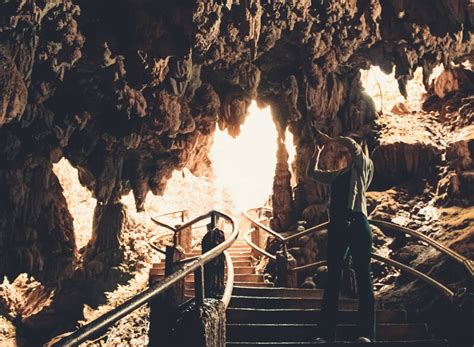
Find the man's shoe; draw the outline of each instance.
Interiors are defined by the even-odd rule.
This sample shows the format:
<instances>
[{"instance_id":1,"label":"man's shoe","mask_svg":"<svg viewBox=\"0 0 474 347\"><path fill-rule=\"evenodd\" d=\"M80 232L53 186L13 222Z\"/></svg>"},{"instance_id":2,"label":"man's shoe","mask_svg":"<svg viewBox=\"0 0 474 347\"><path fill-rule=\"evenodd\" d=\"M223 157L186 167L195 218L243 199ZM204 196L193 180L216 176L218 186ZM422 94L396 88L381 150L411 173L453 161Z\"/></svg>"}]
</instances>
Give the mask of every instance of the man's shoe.
<instances>
[{"instance_id":1,"label":"man's shoe","mask_svg":"<svg viewBox=\"0 0 474 347\"><path fill-rule=\"evenodd\" d=\"M321 344L326 343L328 342L323 338L320 337L316 338L313 342L317 344Z\"/></svg>"},{"instance_id":2,"label":"man's shoe","mask_svg":"<svg viewBox=\"0 0 474 347\"><path fill-rule=\"evenodd\" d=\"M369 339L370 338L364 337L359 337L356 342L361 343L370 343L373 341Z\"/></svg>"}]
</instances>

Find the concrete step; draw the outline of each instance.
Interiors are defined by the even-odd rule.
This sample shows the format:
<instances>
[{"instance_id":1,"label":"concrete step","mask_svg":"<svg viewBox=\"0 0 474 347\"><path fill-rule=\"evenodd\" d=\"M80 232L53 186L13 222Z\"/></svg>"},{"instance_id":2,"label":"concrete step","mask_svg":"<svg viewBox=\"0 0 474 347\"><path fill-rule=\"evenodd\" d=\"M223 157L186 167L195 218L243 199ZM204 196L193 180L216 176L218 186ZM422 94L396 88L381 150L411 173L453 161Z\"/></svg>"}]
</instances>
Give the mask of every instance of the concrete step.
<instances>
[{"instance_id":1,"label":"concrete step","mask_svg":"<svg viewBox=\"0 0 474 347\"><path fill-rule=\"evenodd\" d=\"M237 281L239 282L234 282L234 286L254 287L273 287L273 284L271 283L257 282L247 282ZM194 287L194 281L190 282L185 282L185 289L193 289Z\"/></svg>"},{"instance_id":2,"label":"concrete step","mask_svg":"<svg viewBox=\"0 0 474 347\"><path fill-rule=\"evenodd\" d=\"M237 267L245 267L247 266L252 267L252 262L249 256L248 259L242 260L236 260L238 261L233 260L233 264L234 268ZM165 268L165 263L163 262L161 263L156 263L152 265L152 269L160 269L164 270Z\"/></svg>"},{"instance_id":3,"label":"concrete step","mask_svg":"<svg viewBox=\"0 0 474 347\"><path fill-rule=\"evenodd\" d=\"M236 256L240 255L251 256L252 254L252 250L248 249L250 250L239 249L241 250L231 250L227 252L232 256Z\"/></svg>"},{"instance_id":4,"label":"concrete step","mask_svg":"<svg viewBox=\"0 0 474 347\"><path fill-rule=\"evenodd\" d=\"M333 343L317 344L309 342L290 342L286 341L276 342L229 342L225 345L228 347L266 347L270 346L277 347L279 346L284 347L355 347L368 347L366 346L375 347L448 347L447 341L442 340L413 340L415 341L378 342L374 342L367 345L366 343L346 342L337 342Z\"/></svg>"},{"instance_id":5,"label":"concrete step","mask_svg":"<svg viewBox=\"0 0 474 347\"><path fill-rule=\"evenodd\" d=\"M232 258L233 263L239 261L251 261L254 259L249 255L231 255L231 260Z\"/></svg>"},{"instance_id":6,"label":"concrete step","mask_svg":"<svg viewBox=\"0 0 474 347\"><path fill-rule=\"evenodd\" d=\"M234 269L234 274L255 274L255 268L250 266L238 266L240 267L235 266Z\"/></svg>"},{"instance_id":7,"label":"concrete step","mask_svg":"<svg viewBox=\"0 0 474 347\"><path fill-rule=\"evenodd\" d=\"M240 266L238 267L234 267L234 274L237 275L248 275L255 274L255 268L254 268L250 266ZM151 276L164 276L165 272L165 268L151 268L149 274Z\"/></svg>"},{"instance_id":8,"label":"concrete step","mask_svg":"<svg viewBox=\"0 0 474 347\"><path fill-rule=\"evenodd\" d=\"M280 341L310 341L315 338L317 331L317 324L227 324L227 341L246 341L250 342L261 341L271 342ZM427 338L427 328L426 324L378 324L376 328L376 341L400 341L421 340ZM337 326L336 337L336 341L348 341L357 339L357 330L355 324L342 324Z\"/></svg>"},{"instance_id":9,"label":"concrete step","mask_svg":"<svg viewBox=\"0 0 474 347\"><path fill-rule=\"evenodd\" d=\"M233 244L232 246L237 245L247 245L248 247L248 243L244 240L236 240Z\"/></svg>"},{"instance_id":10,"label":"concrete step","mask_svg":"<svg viewBox=\"0 0 474 347\"><path fill-rule=\"evenodd\" d=\"M238 250L242 249L247 250L252 250L252 247L246 243L244 244L241 243L237 244L234 243L230 248L229 250Z\"/></svg>"},{"instance_id":11,"label":"concrete step","mask_svg":"<svg viewBox=\"0 0 474 347\"><path fill-rule=\"evenodd\" d=\"M321 316L321 311L316 309L265 309L243 308L236 308L230 307L226 309L227 323L236 324L241 324L245 323L254 324L292 324L317 324ZM406 312L401 310L378 310L376 313L376 322L380 324L397 323L406 323ZM342 310L338 312L338 321L342 324L355 324L357 320L357 311L352 311Z\"/></svg>"},{"instance_id":12,"label":"concrete step","mask_svg":"<svg viewBox=\"0 0 474 347\"><path fill-rule=\"evenodd\" d=\"M322 298L323 294L323 289L308 289L290 288L278 287L266 288L244 287L234 287L233 292L234 295L243 296L248 296L271 297L301 297Z\"/></svg>"},{"instance_id":13,"label":"concrete step","mask_svg":"<svg viewBox=\"0 0 474 347\"><path fill-rule=\"evenodd\" d=\"M235 274L234 277L234 282L263 282L263 275L257 274ZM194 282L194 274L190 274L185 278L186 282Z\"/></svg>"},{"instance_id":14,"label":"concrete step","mask_svg":"<svg viewBox=\"0 0 474 347\"><path fill-rule=\"evenodd\" d=\"M236 245L238 246L233 246L228 249L230 251L241 251L241 250L249 252L251 252L253 248L248 245Z\"/></svg>"},{"instance_id":15,"label":"concrete step","mask_svg":"<svg viewBox=\"0 0 474 347\"><path fill-rule=\"evenodd\" d=\"M251 254L239 253L237 254L230 254L234 265L239 262L247 262L248 264L252 264L253 258L249 255ZM185 258L194 257L202 254L200 253L196 254L187 254ZM164 267L164 264L165 263L158 263L163 265L158 266L160 267ZM155 267L155 266L156 265L152 266Z\"/></svg>"},{"instance_id":16,"label":"concrete step","mask_svg":"<svg viewBox=\"0 0 474 347\"><path fill-rule=\"evenodd\" d=\"M237 274L237 272L234 276L234 281L237 282L264 282L263 275L259 274Z\"/></svg>"},{"instance_id":17,"label":"concrete step","mask_svg":"<svg viewBox=\"0 0 474 347\"><path fill-rule=\"evenodd\" d=\"M257 282L236 281L235 281L234 284L234 286L247 287L273 287L273 283Z\"/></svg>"},{"instance_id":18,"label":"concrete step","mask_svg":"<svg viewBox=\"0 0 474 347\"><path fill-rule=\"evenodd\" d=\"M251 259L252 258L247 258L249 259L240 260L236 260L232 259L232 264L235 266L233 267L244 266L252 266L253 268L253 263Z\"/></svg>"},{"instance_id":19,"label":"concrete step","mask_svg":"<svg viewBox=\"0 0 474 347\"><path fill-rule=\"evenodd\" d=\"M230 307L245 308L278 309L288 308L295 309L321 309L322 299L316 298L286 297L270 297L248 296L239 296L233 295L230 302ZM357 310L358 304L357 300L343 298L339 300L339 310ZM376 302L376 307L380 309L381 307L380 302Z\"/></svg>"},{"instance_id":20,"label":"concrete step","mask_svg":"<svg viewBox=\"0 0 474 347\"><path fill-rule=\"evenodd\" d=\"M253 267L252 265L252 261L250 260L235 261L233 260L232 262L234 267L243 267L248 266Z\"/></svg>"}]
</instances>

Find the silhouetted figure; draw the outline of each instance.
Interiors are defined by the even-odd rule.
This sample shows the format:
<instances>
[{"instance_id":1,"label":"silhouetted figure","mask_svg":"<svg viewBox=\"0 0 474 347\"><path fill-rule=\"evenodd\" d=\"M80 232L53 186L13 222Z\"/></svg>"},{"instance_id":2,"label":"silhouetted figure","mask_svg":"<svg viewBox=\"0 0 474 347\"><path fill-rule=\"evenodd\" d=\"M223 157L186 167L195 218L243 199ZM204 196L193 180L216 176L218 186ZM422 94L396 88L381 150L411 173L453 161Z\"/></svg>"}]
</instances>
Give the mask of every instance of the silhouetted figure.
<instances>
[{"instance_id":1,"label":"silhouetted figure","mask_svg":"<svg viewBox=\"0 0 474 347\"><path fill-rule=\"evenodd\" d=\"M330 221L328 229L327 258L328 273L326 286L324 292L321 317L319 324L319 337L315 342L330 342L335 340L339 296L342 270L345 258L350 250L353 260L353 265L356 275L359 300L358 319L357 323L359 342L372 342L375 338L375 313L374 296L370 268L372 241L372 237L367 218L366 198L365 193L373 177L374 167L372 162L367 153L367 146L358 138L359 143L348 137L340 137L335 139L317 131L317 142L325 145L334 142L347 148L346 160L347 164L345 168L331 171L318 169L319 157L322 151L318 148L318 155L313 157L308 168L309 174L313 179L321 183L330 185Z\"/></svg>"}]
</instances>

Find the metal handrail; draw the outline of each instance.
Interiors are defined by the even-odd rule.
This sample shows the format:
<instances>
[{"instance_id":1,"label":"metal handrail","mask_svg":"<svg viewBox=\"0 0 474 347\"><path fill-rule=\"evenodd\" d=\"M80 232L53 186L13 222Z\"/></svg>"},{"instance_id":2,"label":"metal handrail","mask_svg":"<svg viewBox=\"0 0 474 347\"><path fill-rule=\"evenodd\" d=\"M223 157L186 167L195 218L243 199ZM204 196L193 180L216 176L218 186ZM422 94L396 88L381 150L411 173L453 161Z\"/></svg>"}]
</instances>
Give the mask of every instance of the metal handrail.
<instances>
[{"instance_id":1,"label":"metal handrail","mask_svg":"<svg viewBox=\"0 0 474 347\"><path fill-rule=\"evenodd\" d=\"M384 257L380 255L373 253L372 258L378 261L383 263L388 264L399 269L407 272L427 283L433 287L441 292L446 297L451 300L455 297L455 293L447 287L429 276L411 267L399 262L389 258Z\"/></svg>"},{"instance_id":2,"label":"metal handrail","mask_svg":"<svg viewBox=\"0 0 474 347\"><path fill-rule=\"evenodd\" d=\"M300 232L287 237L286 239L285 237L285 242L288 242L293 240L298 239L302 237L312 233L318 231L325 229L326 229L329 224L329 222L325 222L320 224L304 230Z\"/></svg>"},{"instance_id":3,"label":"metal handrail","mask_svg":"<svg viewBox=\"0 0 474 347\"><path fill-rule=\"evenodd\" d=\"M285 238L275 231L250 217L249 212L252 211L256 211L264 209L270 211L273 209L266 207L257 207L244 212L244 216L261 229L262 229L281 241L284 242Z\"/></svg>"},{"instance_id":4,"label":"metal handrail","mask_svg":"<svg viewBox=\"0 0 474 347\"><path fill-rule=\"evenodd\" d=\"M276 256L273 255L256 245L252 242L250 237L249 237L252 232L256 231L256 230L255 226L244 233L243 237L244 239L250 246L261 254L269 258L273 261L276 261Z\"/></svg>"},{"instance_id":5,"label":"metal handrail","mask_svg":"<svg viewBox=\"0 0 474 347\"><path fill-rule=\"evenodd\" d=\"M291 268L290 271L295 272L305 271L315 269L319 267L327 264L327 261L325 260L320 260L322 261L318 261L308 264L297 267Z\"/></svg>"},{"instance_id":6,"label":"metal handrail","mask_svg":"<svg viewBox=\"0 0 474 347\"><path fill-rule=\"evenodd\" d=\"M234 269L232 260L230 255L228 251L224 251L225 258L227 270L227 280L224 291L221 301L223 302L225 308L227 308L230 302L234 285Z\"/></svg>"},{"instance_id":7,"label":"metal handrail","mask_svg":"<svg viewBox=\"0 0 474 347\"><path fill-rule=\"evenodd\" d=\"M159 214L156 218L152 217L151 218L152 221L158 225L170 230L174 232L176 232L176 228L158 220L158 218L170 215L174 215L180 213L181 215L181 221L184 222L185 218L187 218L189 214L189 209L184 209L180 210L170 211L165 213Z\"/></svg>"},{"instance_id":8,"label":"metal handrail","mask_svg":"<svg viewBox=\"0 0 474 347\"><path fill-rule=\"evenodd\" d=\"M393 223L375 219L369 219L370 224L377 226L383 229L387 229L405 233L410 235L424 242L425 242L463 266L468 272L472 277L474 274L474 262L449 248L417 231Z\"/></svg>"},{"instance_id":9,"label":"metal handrail","mask_svg":"<svg viewBox=\"0 0 474 347\"><path fill-rule=\"evenodd\" d=\"M472 278L474 265L472 261L456 252L417 231L388 222L374 219L369 219L370 224L377 226L383 229L387 229L405 233L427 243L463 266ZM372 254L373 259L387 264L407 272L424 281L438 290L451 301L455 298L455 293L447 287L429 276L413 268L391 259L377 254ZM277 239L286 246L286 243L325 228L328 226L329 222L325 222L285 238L281 236ZM276 261L276 257L262 249L250 241L250 234L257 230L254 228L244 234L244 238L247 243L261 254L267 257L272 261ZM296 272L310 270L326 264L326 261L323 260L290 269L292 272ZM249 213L243 213L255 226L260 228L261 224L252 218ZM262 208L258 208L250 209L249 211L256 211ZM269 227L261 228L267 232ZM274 235L275 231L272 230L270 234ZM269 207L264 209L271 210Z\"/></svg>"},{"instance_id":10,"label":"metal handrail","mask_svg":"<svg viewBox=\"0 0 474 347\"><path fill-rule=\"evenodd\" d=\"M425 274L415 269L404 264L386 257L380 255L375 253L371 254L372 259L392 266L401 270L405 271L422 280L441 292L444 296L450 299L454 298L455 294L454 292L444 285ZM295 272L311 270L327 264L327 260L323 260L308 264L290 269L291 271Z\"/></svg>"},{"instance_id":11,"label":"metal handrail","mask_svg":"<svg viewBox=\"0 0 474 347\"><path fill-rule=\"evenodd\" d=\"M184 223L184 220L189 213L189 209L180 209L182 210L178 210L166 212L158 215L157 218L166 216L173 215L180 213L181 214L181 218Z\"/></svg>"},{"instance_id":12,"label":"metal handrail","mask_svg":"<svg viewBox=\"0 0 474 347\"><path fill-rule=\"evenodd\" d=\"M226 240L200 256L195 260L185 264L175 272L120 305L93 321L83 326L70 335L53 344L52 346L74 346L86 341L92 336L109 327L119 320L158 296L191 273L199 270L203 271L204 265L223 253L228 248L232 245L237 238L239 233L238 225L234 218L218 211L213 210L204 215L197 217L192 221L196 222L211 217L211 220L217 216L223 218L232 224L232 233ZM184 229L180 227L178 231ZM200 299L196 296L196 300ZM188 223L188 226L192 224Z\"/></svg>"},{"instance_id":13,"label":"metal handrail","mask_svg":"<svg viewBox=\"0 0 474 347\"><path fill-rule=\"evenodd\" d=\"M156 219L152 217L150 219L156 224L169 230L173 232L174 233L176 232L176 228L173 227Z\"/></svg>"}]
</instances>

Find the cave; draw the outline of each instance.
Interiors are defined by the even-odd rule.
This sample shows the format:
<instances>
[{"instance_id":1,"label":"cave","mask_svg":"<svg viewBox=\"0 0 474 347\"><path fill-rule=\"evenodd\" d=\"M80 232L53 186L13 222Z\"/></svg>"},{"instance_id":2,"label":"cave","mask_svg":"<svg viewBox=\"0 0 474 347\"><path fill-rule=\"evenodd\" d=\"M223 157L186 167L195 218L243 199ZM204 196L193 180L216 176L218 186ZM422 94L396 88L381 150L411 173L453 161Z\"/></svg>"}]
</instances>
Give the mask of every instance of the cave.
<instances>
[{"instance_id":1,"label":"cave","mask_svg":"<svg viewBox=\"0 0 474 347\"><path fill-rule=\"evenodd\" d=\"M193 217L214 209L236 216L245 225L242 212L261 205L273 208L268 227L283 235L328 221L329 188L308 178L307 168L318 142L314 128L332 137L355 135L366 140L376 171L367 195L368 217L415 229L465 258L472 268L474 244L474 140L473 3L463 0L410 1L404 0L114 0L5 0L0 2L0 269L0 345L37 346L93 320L147 287L149 269L163 258L148 242L156 235L156 226L149 218L172 210L187 209ZM373 227L374 245L380 252L446 283L452 292L468 291L456 296L456 304L444 302L431 288L402 272L374 264L373 276L377 294L390 307L417 307L421 318L429 322L433 334L455 346L472 346L472 279L442 254L409 237L386 234ZM110 344L147 345L148 307L143 307L108 330ZM306 257L306 249L317 241L308 238L289 249L299 266L314 260L314 255ZM330 149L325 166L341 162L340 152ZM296 285L302 286L309 274L304 273ZM90 345L102 345L100 337Z\"/></svg>"}]
</instances>

